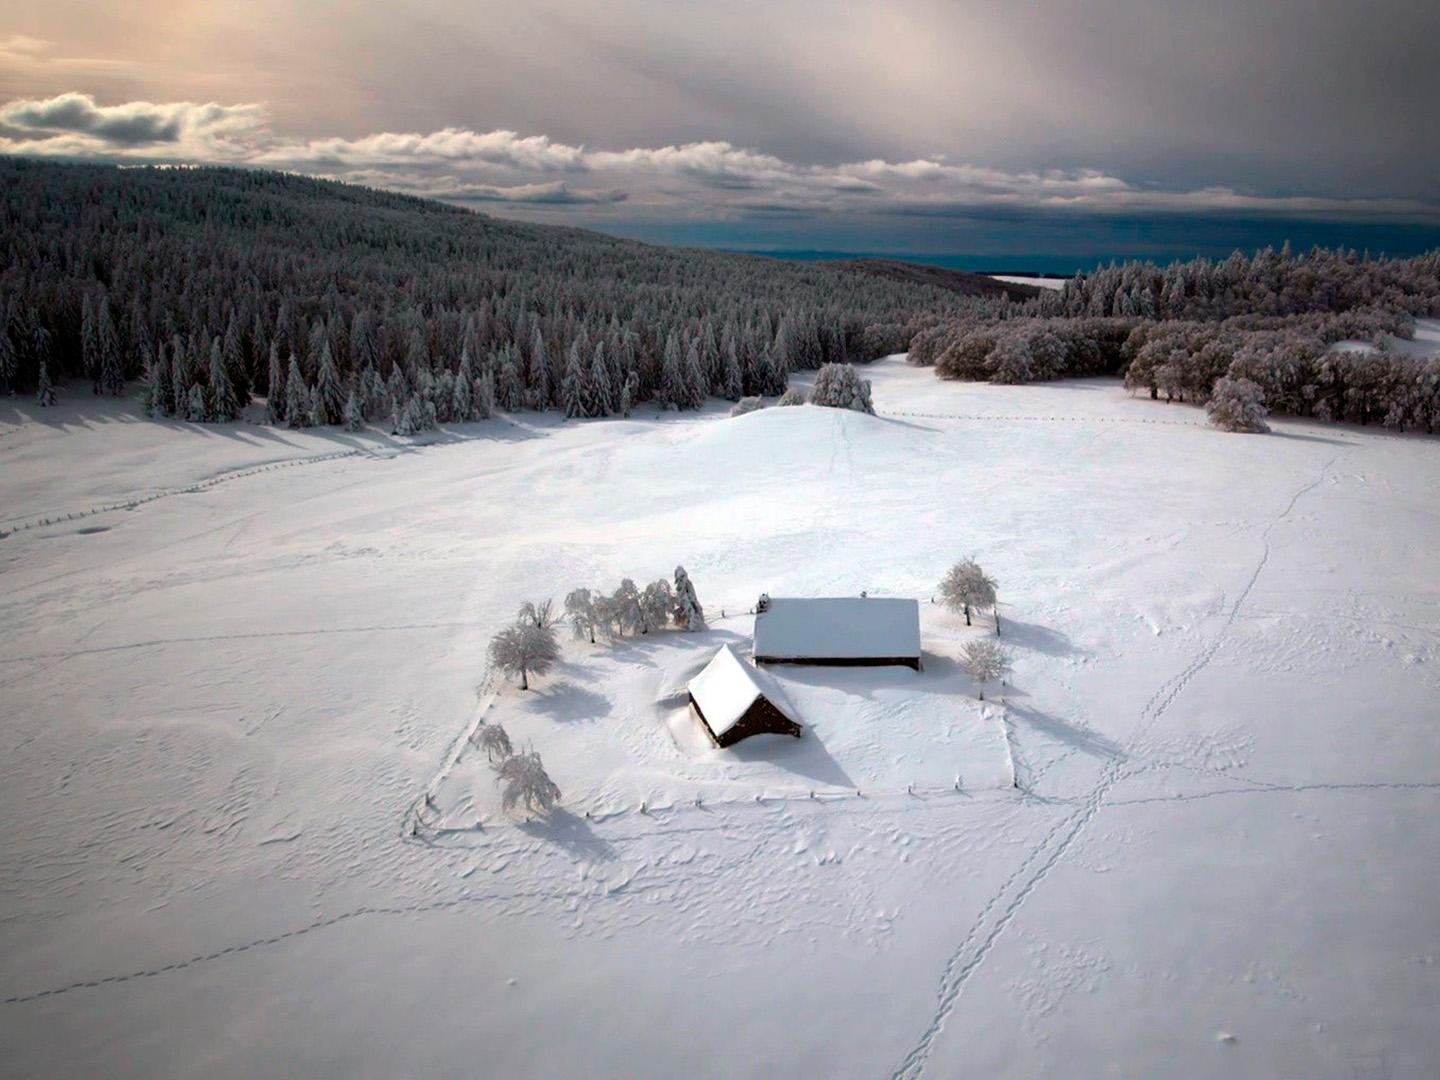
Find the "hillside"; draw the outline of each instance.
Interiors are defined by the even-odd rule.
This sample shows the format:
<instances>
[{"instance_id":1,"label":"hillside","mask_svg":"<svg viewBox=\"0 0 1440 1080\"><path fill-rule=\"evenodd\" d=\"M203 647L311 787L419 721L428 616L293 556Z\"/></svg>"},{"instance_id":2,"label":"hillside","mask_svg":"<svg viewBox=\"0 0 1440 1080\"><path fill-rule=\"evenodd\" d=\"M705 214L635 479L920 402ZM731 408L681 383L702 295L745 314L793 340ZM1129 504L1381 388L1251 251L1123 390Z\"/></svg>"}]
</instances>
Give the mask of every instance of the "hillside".
<instances>
[{"instance_id":1,"label":"hillside","mask_svg":"<svg viewBox=\"0 0 1440 1080\"><path fill-rule=\"evenodd\" d=\"M711 394L727 397L783 391L786 372L841 360L865 360L903 350L919 321L979 304L922 281L900 281L848 269L699 250L659 248L576 229L515 223L425 200L278 173L215 168L165 169L46 164L10 158L0 162L0 218L14 253L0 269L0 391L35 392L42 382L88 376L97 388L116 391L145 375L160 385L151 411L193 419L230 419L252 394L270 396L275 421L339 423L348 385L367 420L404 403L444 418L473 419L488 414L474 399L487 396L503 409L564 407L571 415L609 415L653 396L682 409Z\"/></svg>"}]
</instances>

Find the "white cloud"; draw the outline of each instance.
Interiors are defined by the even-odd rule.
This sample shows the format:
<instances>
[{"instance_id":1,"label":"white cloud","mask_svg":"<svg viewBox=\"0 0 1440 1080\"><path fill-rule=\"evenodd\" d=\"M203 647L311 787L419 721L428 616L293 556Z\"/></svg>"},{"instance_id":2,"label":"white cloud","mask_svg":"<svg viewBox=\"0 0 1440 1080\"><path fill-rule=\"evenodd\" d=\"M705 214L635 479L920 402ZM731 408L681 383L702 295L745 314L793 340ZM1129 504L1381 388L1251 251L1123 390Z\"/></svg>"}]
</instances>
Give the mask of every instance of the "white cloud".
<instances>
[{"instance_id":1,"label":"white cloud","mask_svg":"<svg viewBox=\"0 0 1440 1080\"><path fill-rule=\"evenodd\" d=\"M1247 193L1216 186L1177 190L1139 185L1097 169L1011 171L926 157L894 162L876 158L834 165L805 164L719 140L647 148L591 149L504 129L484 132L450 126L431 133L377 133L357 138L323 137L296 139L274 131L260 105L131 102L101 106L89 94L69 93L43 99L22 99L0 106L0 153L121 160L213 162L282 168L455 201L594 212L624 202L641 212L677 218L784 212L791 215L860 213L942 217L994 213L1184 214L1257 213L1291 216L1376 217L1440 220L1440 205L1410 200L1321 198ZM2 48L37 51L45 45L11 38ZM556 175L585 179L578 187Z\"/></svg>"}]
</instances>

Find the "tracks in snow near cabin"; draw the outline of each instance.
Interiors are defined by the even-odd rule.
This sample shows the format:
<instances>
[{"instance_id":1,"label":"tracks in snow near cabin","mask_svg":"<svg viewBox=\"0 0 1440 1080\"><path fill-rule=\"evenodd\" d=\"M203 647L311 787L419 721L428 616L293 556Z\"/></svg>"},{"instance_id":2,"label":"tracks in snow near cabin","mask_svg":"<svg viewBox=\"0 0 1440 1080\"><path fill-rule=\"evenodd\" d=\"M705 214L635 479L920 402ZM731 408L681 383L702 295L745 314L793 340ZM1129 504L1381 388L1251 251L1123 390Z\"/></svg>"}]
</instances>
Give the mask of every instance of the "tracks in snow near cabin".
<instances>
[{"instance_id":1,"label":"tracks in snow near cabin","mask_svg":"<svg viewBox=\"0 0 1440 1080\"><path fill-rule=\"evenodd\" d=\"M934 1012L914 1046L892 1074L892 1080L918 1080L925 1071L935 1043L971 975L978 969L1016 914L1098 814L1109 793L1119 782L1143 770L1129 761L1130 752L1164 714L1193 679L1204 670L1225 643L1228 633L1271 557L1270 532L1289 517L1299 500L1322 483L1337 458L1330 458L1315 479L1299 487L1281 513L1267 526L1262 537L1263 552L1216 634L1181 671L1159 687L1141 710L1139 722L1125 746L1126 752L1111 759L1078 809L1055 824L982 908L968 932L952 952L942 972Z\"/></svg>"}]
</instances>

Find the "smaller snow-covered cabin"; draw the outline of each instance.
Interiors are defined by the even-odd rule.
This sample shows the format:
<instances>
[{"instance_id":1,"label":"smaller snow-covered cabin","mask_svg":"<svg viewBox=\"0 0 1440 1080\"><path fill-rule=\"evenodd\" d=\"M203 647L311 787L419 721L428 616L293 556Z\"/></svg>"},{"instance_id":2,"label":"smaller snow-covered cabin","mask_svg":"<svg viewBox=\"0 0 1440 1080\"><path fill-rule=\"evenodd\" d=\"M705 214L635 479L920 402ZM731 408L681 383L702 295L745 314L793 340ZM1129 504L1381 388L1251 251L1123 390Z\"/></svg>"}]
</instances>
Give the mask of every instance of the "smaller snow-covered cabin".
<instances>
[{"instance_id":1,"label":"smaller snow-covered cabin","mask_svg":"<svg viewBox=\"0 0 1440 1080\"><path fill-rule=\"evenodd\" d=\"M727 645L721 647L708 664L688 684L689 700L716 745L724 748L755 734L770 733L801 737L801 726L788 716L780 704L783 699L769 678L739 658Z\"/></svg>"},{"instance_id":2,"label":"smaller snow-covered cabin","mask_svg":"<svg viewBox=\"0 0 1440 1080\"><path fill-rule=\"evenodd\" d=\"M904 665L920 671L921 655L918 602L912 598L862 597L825 598L764 598L755 620L754 657L757 663L779 663L840 666Z\"/></svg>"}]
</instances>

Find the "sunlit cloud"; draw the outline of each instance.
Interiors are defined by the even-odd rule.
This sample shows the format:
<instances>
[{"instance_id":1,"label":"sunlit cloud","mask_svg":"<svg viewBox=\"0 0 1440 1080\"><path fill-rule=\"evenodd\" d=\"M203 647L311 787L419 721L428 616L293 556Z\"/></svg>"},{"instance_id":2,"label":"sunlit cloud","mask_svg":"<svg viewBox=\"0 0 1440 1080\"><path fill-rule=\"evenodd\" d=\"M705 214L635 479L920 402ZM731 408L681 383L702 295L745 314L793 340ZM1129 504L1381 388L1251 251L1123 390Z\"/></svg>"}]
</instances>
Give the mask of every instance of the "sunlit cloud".
<instances>
[{"instance_id":1,"label":"sunlit cloud","mask_svg":"<svg viewBox=\"0 0 1440 1080\"><path fill-rule=\"evenodd\" d=\"M1422 201L1387 198L1348 199L1248 193L1219 185L1177 190L1137 184L1099 169L1008 170L928 158L893 162L875 158L832 165L802 163L719 139L655 147L587 148L536 134L448 127L432 132L379 132L359 137L292 138L277 131L259 104L132 101L103 106L88 94L66 93L47 98L14 100L0 107L0 152L75 159L203 163L279 168L458 202L601 213L620 204L677 219L753 214L838 215L853 213L919 218L963 217L980 213L1225 214L1440 220L1440 206Z\"/></svg>"}]
</instances>

